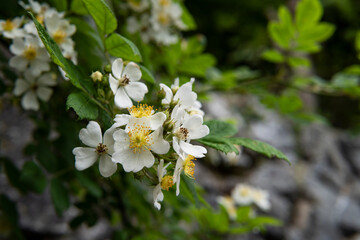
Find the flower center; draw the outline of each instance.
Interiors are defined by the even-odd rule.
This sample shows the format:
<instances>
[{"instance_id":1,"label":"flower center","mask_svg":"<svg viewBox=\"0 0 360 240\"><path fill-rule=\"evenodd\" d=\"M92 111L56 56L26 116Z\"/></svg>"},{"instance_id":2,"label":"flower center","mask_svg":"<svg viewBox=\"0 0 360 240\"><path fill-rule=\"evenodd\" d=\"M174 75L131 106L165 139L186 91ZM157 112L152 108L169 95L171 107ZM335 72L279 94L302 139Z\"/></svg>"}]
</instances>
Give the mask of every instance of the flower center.
<instances>
[{"instance_id":1,"label":"flower center","mask_svg":"<svg viewBox=\"0 0 360 240\"><path fill-rule=\"evenodd\" d=\"M130 80L126 75L126 74L120 79L120 83L118 83L122 86L128 85L130 81Z\"/></svg>"},{"instance_id":2,"label":"flower center","mask_svg":"<svg viewBox=\"0 0 360 240\"><path fill-rule=\"evenodd\" d=\"M44 21L44 16L42 15L37 15L36 18L39 23L43 25Z\"/></svg>"},{"instance_id":3,"label":"flower center","mask_svg":"<svg viewBox=\"0 0 360 240\"><path fill-rule=\"evenodd\" d=\"M166 175L168 176L164 176L161 181L161 188L164 190L168 191L170 187L172 187L174 185L173 180L173 176L172 176Z\"/></svg>"},{"instance_id":4,"label":"flower center","mask_svg":"<svg viewBox=\"0 0 360 240\"><path fill-rule=\"evenodd\" d=\"M13 30L15 26L11 20L6 20L3 24L2 22L2 27L4 31L9 31Z\"/></svg>"},{"instance_id":5,"label":"flower center","mask_svg":"<svg viewBox=\"0 0 360 240\"><path fill-rule=\"evenodd\" d=\"M36 58L37 53L36 48L36 47L32 45L28 45L30 46L27 46L24 52L24 57L30 61Z\"/></svg>"},{"instance_id":6,"label":"flower center","mask_svg":"<svg viewBox=\"0 0 360 240\"><path fill-rule=\"evenodd\" d=\"M130 141L130 146L129 146L133 151L133 153L137 153L141 151L150 150L151 150L149 146L153 144L152 139L150 135L151 132L150 127L143 126L138 124L135 124L134 128L131 129L128 133L128 134Z\"/></svg>"},{"instance_id":7,"label":"flower center","mask_svg":"<svg viewBox=\"0 0 360 240\"><path fill-rule=\"evenodd\" d=\"M185 175L187 175L189 177L194 179L194 173L195 163L193 161L197 160L192 155L188 155L185 160L184 163L184 171Z\"/></svg>"},{"instance_id":8,"label":"flower center","mask_svg":"<svg viewBox=\"0 0 360 240\"><path fill-rule=\"evenodd\" d=\"M169 5L170 4L170 0L161 0L159 1L160 5L164 7Z\"/></svg>"},{"instance_id":9,"label":"flower center","mask_svg":"<svg viewBox=\"0 0 360 240\"><path fill-rule=\"evenodd\" d=\"M129 0L129 2L128 0L129 4L135 7L139 7L141 4L141 0Z\"/></svg>"},{"instance_id":10,"label":"flower center","mask_svg":"<svg viewBox=\"0 0 360 240\"><path fill-rule=\"evenodd\" d=\"M158 20L161 24L166 25L169 23L170 19L168 15L164 13L160 13L158 17Z\"/></svg>"},{"instance_id":11,"label":"flower center","mask_svg":"<svg viewBox=\"0 0 360 240\"><path fill-rule=\"evenodd\" d=\"M176 132L175 134L179 139L183 141L187 139L189 132L187 129L188 128L180 127Z\"/></svg>"},{"instance_id":12,"label":"flower center","mask_svg":"<svg viewBox=\"0 0 360 240\"><path fill-rule=\"evenodd\" d=\"M246 197L249 196L249 195L251 191L247 188L242 188L240 192L240 194L242 197Z\"/></svg>"},{"instance_id":13,"label":"flower center","mask_svg":"<svg viewBox=\"0 0 360 240\"><path fill-rule=\"evenodd\" d=\"M99 144L96 148L96 152L100 155L106 154L108 150L107 146L105 144L99 143Z\"/></svg>"},{"instance_id":14,"label":"flower center","mask_svg":"<svg viewBox=\"0 0 360 240\"><path fill-rule=\"evenodd\" d=\"M135 117L138 118L145 117L149 117L151 116L153 111L153 107L146 104L141 104L137 107L133 106L129 109L130 114Z\"/></svg>"},{"instance_id":15,"label":"flower center","mask_svg":"<svg viewBox=\"0 0 360 240\"><path fill-rule=\"evenodd\" d=\"M59 44L63 43L65 38L66 38L66 32L65 32L62 30L58 29L53 35L53 38L56 43Z\"/></svg>"}]
</instances>

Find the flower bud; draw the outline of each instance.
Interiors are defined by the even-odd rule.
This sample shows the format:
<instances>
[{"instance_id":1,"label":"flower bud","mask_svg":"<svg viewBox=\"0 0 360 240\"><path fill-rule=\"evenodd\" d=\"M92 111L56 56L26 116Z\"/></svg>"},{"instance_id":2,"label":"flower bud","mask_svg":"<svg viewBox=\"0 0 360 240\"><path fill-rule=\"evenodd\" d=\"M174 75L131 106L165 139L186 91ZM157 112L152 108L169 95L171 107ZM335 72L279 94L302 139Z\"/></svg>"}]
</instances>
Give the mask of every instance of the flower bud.
<instances>
[{"instance_id":1,"label":"flower bud","mask_svg":"<svg viewBox=\"0 0 360 240\"><path fill-rule=\"evenodd\" d=\"M175 124L172 120L168 120L166 121L165 121L163 125L164 129L165 130L171 132L174 128Z\"/></svg>"},{"instance_id":2,"label":"flower bud","mask_svg":"<svg viewBox=\"0 0 360 240\"><path fill-rule=\"evenodd\" d=\"M160 89L162 90L159 90L157 94L160 99L161 99L165 98L166 94L164 89Z\"/></svg>"},{"instance_id":3,"label":"flower bud","mask_svg":"<svg viewBox=\"0 0 360 240\"><path fill-rule=\"evenodd\" d=\"M107 73L111 73L112 72L112 68L110 64L108 64L104 66L104 71Z\"/></svg>"},{"instance_id":4,"label":"flower bud","mask_svg":"<svg viewBox=\"0 0 360 240\"><path fill-rule=\"evenodd\" d=\"M95 82L99 81L100 83L102 80L103 76L101 72L97 71L95 72L93 72L90 77L91 77L91 79Z\"/></svg>"}]
</instances>

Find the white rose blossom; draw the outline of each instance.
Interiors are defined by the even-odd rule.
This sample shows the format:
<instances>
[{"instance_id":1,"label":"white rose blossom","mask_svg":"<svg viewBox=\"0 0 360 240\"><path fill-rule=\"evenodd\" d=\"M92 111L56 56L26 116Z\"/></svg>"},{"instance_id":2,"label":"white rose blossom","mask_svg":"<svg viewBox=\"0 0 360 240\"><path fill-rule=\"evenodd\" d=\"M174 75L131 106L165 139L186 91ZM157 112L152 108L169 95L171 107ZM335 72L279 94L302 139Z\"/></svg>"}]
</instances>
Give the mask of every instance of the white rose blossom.
<instances>
[{"instance_id":1,"label":"white rose blossom","mask_svg":"<svg viewBox=\"0 0 360 240\"><path fill-rule=\"evenodd\" d=\"M195 163L192 161L197 160L193 157L195 156L183 154L181 156L180 154L177 160L176 165L174 170L173 179L174 185L176 182L176 196L178 196L180 192L180 179L182 171L184 171L185 175L189 177L194 179L194 173Z\"/></svg>"},{"instance_id":2,"label":"white rose blossom","mask_svg":"<svg viewBox=\"0 0 360 240\"><path fill-rule=\"evenodd\" d=\"M239 205L249 205L252 203L253 199L252 193L253 189L251 186L244 184L237 184L233 190L232 191L231 195L235 203Z\"/></svg>"},{"instance_id":3,"label":"white rose blossom","mask_svg":"<svg viewBox=\"0 0 360 240\"><path fill-rule=\"evenodd\" d=\"M24 109L29 110L39 110L39 105L38 98L45 102L49 100L51 96L53 91L50 87L56 85L56 81L55 77L53 73L46 73L39 77L35 77L29 73L25 71L24 79L17 79L15 83L14 95L18 96L23 95L21 102Z\"/></svg>"},{"instance_id":4,"label":"white rose blossom","mask_svg":"<svg viewBox=\"0 0 360 240\"><path fill-rule=\"evenodd\" d=\"M20 38L15 38L12 45L10 47L11 52L16 55L9 60L9 65L14 68L21 72L25 71L28 68L32 75L38 76L44 71L49 71L50 67L49 63L50 59L47 52L45 48L39 46L38 38L30 36L28 36L24 39Z\"/></svg>"},{"instance_id":5,"label":"white rose blossom","mask_svg":"<svg viewBox=\"0 0 360 240\"><path fill-rule=\"evenodd\" d=\"M24 19L21 17L17 17L12 20L8 19L9 20L0 20L0 33L2 33L6 38L13 39L19 37L24 37L25 34L23 29L20 29L20 27Z\"/></svg>"},{"instance_id":6,"label":"white rose blossom","mask_svg":"<svg viewBox=\"0 0 360 240\"><path fill-rule=\"evenodd\" d=\"M266 191L259 189L253 189L252 193L251 193L253 201L259 208L265 211L269 210L271 207L271 205L269 199L269 193Z\"/></svg>"},{"instance_id":7,"label":"white rose blossom","mask_svg":"<svg viewBox=\"0 0 360 240\"><path fill-rule=\"evenodd\" d=\"M90 121L86 128L80 130L79 137L83 144L87 145L89 147L77 147L73 149L73 153L75 156L75 165L76 169L81 171L90 167L99 159L99 170L101 175L105 177L109 177L115 173L117 169L116 163L112 162L111 157L114 151L114 140L112 135L115 130L114 128L111 128L106 131L105 132L103 137L102 134L101 129L98 123L94 121Z\"/></svg>"},{"instance_id":8,"label":"white rose blossom","mask_svg":"<svg viewBox=\"0 0 360 240\"><path fill-rule=\"evenodd\" d=\"M123 65L124 65L122 58L118 58L113 62L112 67L112 73L109 78L110 87L115 96L114 100L116 105L120 108L129 108L134 105L131 100L132 99L135 101L142 101L145 95L148 91L147 87L144 83L138 82L141 78L141 71L139 66L133 62L128 63L124 69Z\"/></svg>"},{"instance_id":9,"label":"white rose blossom","mask_svg":"<svg viewBox=\"0 0 360 240\"><path fill-rule=\"evenodd\" d=\"M161 206L159 202L163 201L164 197L162 190L168 190L173 184L173 177L168 175L169 176L164 176L166 173L166 168L172 163L168 163L164 168L164 161L165 160L161 159L159 164L157 168L158 182L159 180L158 186L157 184L153 191L153 197L154 205L159 211L161 207Z\"/></svg>"},{"instance_id":10,"label":"white rose blossom","mask_svg":"<svg viewBox=\"0 0 360 240\"><path fill-rule=\"evenodd\" d=\"M139 124L137 123L128 127L126 131L122 129L115 131L113 136L115 140L115 144L114 146L115 152L112 159L113 161L121 164L126 172L137 172L143 169L144 167L149 168L154 165L155 159L151 151L152 151L158 154L166 154L169 150L170 146L168 142L163 139L163 131L162 127L152 132L149 124L143 124L147 122L143 122Z\"/></svg>"}]
</instances>

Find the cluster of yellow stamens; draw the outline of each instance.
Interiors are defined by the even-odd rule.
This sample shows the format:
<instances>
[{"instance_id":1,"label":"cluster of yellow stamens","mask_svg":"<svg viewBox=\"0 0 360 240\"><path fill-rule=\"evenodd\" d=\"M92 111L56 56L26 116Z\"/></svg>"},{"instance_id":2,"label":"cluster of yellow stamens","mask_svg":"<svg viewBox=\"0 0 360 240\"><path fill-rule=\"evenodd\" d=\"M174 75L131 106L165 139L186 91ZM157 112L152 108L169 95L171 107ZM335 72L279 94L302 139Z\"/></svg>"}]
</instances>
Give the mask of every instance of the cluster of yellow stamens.
<instances>
[{"instance_id":1,"label":"cluster of yellow stamens","mask_svg":"<svg viewBox=\"0 0 360 240\"><path fill-rule=\"evenodd\" d=\"M159 0L160 5L164 7L169 5L170 4L170 0Z\"/></svg>"},{"instance_id":2,"label":"cluster of yellow stamens","mask_svg":"<svg viewBox=\"0 0 360 240\"><path fill-rule=\"evenodd\" d=\"M185 160L184 163L184 171L185 175L187 175L189 177L194 179L194 173L195 163L193 161L197 160L192 155L188 155Z\"/></svg>"},{"instance_id":3,"label":"cluster of yellow stamens","mask_svg":"<svg viewBox=\"0 0 360 240\"><path fill-rule=\"evenodd\" d=\"M153 144L152 136L150 134L151 132L150 127L144 126L139 124L135 124L133 128L128 132L129 139L130 141L130 146L129 146L133 151L133 153L137 153L141 151L150 150L151 150L149 146Z\"/></svg>"},{"instance_id":4,"label":"cluster of yellow stamens","mask_svg":"<svg viewBox=\"0 0 360 240\"><path fill-rule=\"evenodd\" d=\"M187 128L181 127L177 130L176 130L175 134L179 139L183 141L187 139L189 132Z\"/></svg>"},{"instance_id":5,"label":"cluster of yellow stamens","mask_svg":"<svg viewBox=\"0 0 360 240\"><path fill-rule=\"evenodd\" d=\"M59 29L53 34L53 38L56 43L59 44L63 43L66 37L66 32L65 32L62 30Z\"/></svg>"},{"instance_id":6,"label":"cluster of yellow stamens","mask_svg":"<svg viewBox=\"0 0 360 240\"><path fill-rule=\"evenodd\" d=\"M99 144L96 148L96 152L100 155L106 154L108 150L107 146L105 144L99 143Z\"/></svg>"},{"instance_id":7,"label":"cluster of yellow stamens","mask_svg":"<svg viewBox=\"0 0 360 240\"><path fill-rule=\"evenodd\" d=\"M28 45L25 50L24 53L24 57L28 60L30 61L35 59L37 54L37 50L35 46L31 45Z\"/></svg>"},{"instance_id":8,"label":"cluster of yellow stamens","mask_svg":"<svg viewBox=\"0 0 360 240\"><path fill-rule=\"evenodd\" d=\"M152 115L153 111L153 106L149 106L146 104L141 104L136 107L137 106L132 106L132 107L128 109L131 115L137 118L148 117L150 117Z\"/></svg>"},{"instance_id":9,"label":"cluster of yellow stamens","mask_svg":"<svg viewBox=\"0 0 360 240\"><path fill-rule=\"evenodd\" d=\"M14 27L14 23L10 20L6 20L3 24L2 22L2 27L4 31L9 31L13 30L15 26Z\"/></svg>"},{"instance_id":10,"label":"cluster of yellow stamens","mask_svg":"<svg viewBox=\"0 0 360 240\"><path fill-rule=\"evenodd\" d=\"M168 191L170 187L172 187L174 185L173 180L173 176L172 176L166 175L168 176L164 176L161 181L161 188L164 190Z\"/></svg>"}]
</instances>

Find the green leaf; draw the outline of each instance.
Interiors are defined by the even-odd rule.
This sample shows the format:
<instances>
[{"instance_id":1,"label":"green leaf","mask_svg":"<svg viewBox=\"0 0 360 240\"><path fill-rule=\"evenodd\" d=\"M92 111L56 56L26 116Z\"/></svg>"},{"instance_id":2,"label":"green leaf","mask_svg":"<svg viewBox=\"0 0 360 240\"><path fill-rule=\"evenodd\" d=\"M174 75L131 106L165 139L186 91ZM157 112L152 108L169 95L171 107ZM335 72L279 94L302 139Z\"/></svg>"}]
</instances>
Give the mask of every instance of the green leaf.
<instances>
[{"instance_id":1,"label":"green leaf","mask_svg":"<svg viewBox=\"0 0 360 240\"><path fill-rule=\"evenodd\" d=\"M82 0L72 0L71 3L71 8L70 6L71 11L79 15L87 15L88 13L88 12L83 3Z\"/></svg>"},{"instance_id":2,"label":"green leaf","mask_svg":"<svg viewBox=\"0 0 360 240\"><path fill-rule=\"evenodd\" d=\"M21 172L20 171L9 159L3 158L1 159L3 163L4 171L10 184L14 187L18 189L20 191L24 193L26 193L27 190L20 180L20 176Z\"/></svg>"},{"instance_id":3,"label":"green leaf","mask_svg":"<svg viewBox=\"0 0 360 240\"><path fill-rule=\"evenodd\" d=\"M197 77L205 77L206 70L211 67L215 65L216 61L215 57L210 54L202 54L192 57L190 57L186 59L181 63L177 65L178 70L189 75Z\"/></svg>"},{"instance_id":4,"label":"green leaf","mask_svg":"<svg viewBox=\"0 0 360 240\"><path fill-rule=\"evenodd\" d=\"M225 153L229 153L234 152L239 155L239 151L229 139L231 138L227 138L218 136L213 137L209 136L211 137L207 137L200 139L195 140L202 144L217 150Z\"/></svg>"},{"instance_id":5,"label":"green leaf","mask_svg":"<svg viewBox=\"0 0 360 240\"><path fill-rule=\"evenodd\" d=\"M46 177L41 169L37 164L32 161L29 161L25 163L21 172L20 181L32 191L36 193L42 193L45 189L47 184L47 180Z\"/></svg>"},{"instance_id":6,"label":"green leaf","mask_svg":"<svg viewBox=\"0 0 360 240\"><path fill-rule=\"evenodd\" d=\"M82 0L90 15L91 15L95 22L98 28L99 32L103 35L109 34L113 32L117 29L117 21L115 16L110 8L105 2L104 0Z\"/></svg>"},{"instance_id":7,"label":"green leaf","mask_svg":"<svg viewBox=\"0 0 360 240\"><path fill-rule=\"evenodd\" d=\"M51 144L48 140L41 140L43 141L39 141L39 143L37 147L36 156L39 163L49 172L55 172L59 170L58 165L57 158L55 157L51 147L50 148Z\"/></svg>"},{"instance_id":8,"label":"green leaf","mask_svg":"<svg viewBox=\"0 0 360 240\"><path fill-rule=\"evenodd\" d=\"M200 207L200 203L198 194L195 188L194 181L188 177L183 174L181 174L181 181L185 183L184 184L191 194L195 203L195 205L197 208Z\"/></svg>"},{"instance_id":9,"label":"green leaf","mask_svg":"<svg viewBox=\"0 0 360 240\"><path fill-rule=\"evenodd\" d=\"M68 7L67 0L50 0L51 5L55 7L58 11L66 11Z\"/></svg>"},{"instance_id":10,"label":"green leaf","mask_svg":"<svg viewBox=\"0 0 360 240\"><path fill-rule=\"evenodd\" d=\"M75 175L78 180L89 192L89 193L93 195L94 197L99 198L102 196L102 191L98 184L97 184L88 177L83 173L76 171Z\"/></svg>"},{"instance_id":11,"label":"green leaf","mask_svg":"<svg viewBox=\"0 0 360 240\"><path fill-rule=\"evenodd\" d=\"M270 35L270 36L275 43L278 43L276 44L284 49L289 49L291 38L285 34L286 30L280 23L274 22L270 22L268 26L268 31Z\"/></svg>"},{"instance_id":12,"label":"green leaf","mask_svg":"<svg viewBox=\"0 0 360 240\"><path fill-rule=\"evenodd\" d=\"M287 161L290 165L291 163L285 154L278 150L272 146L266 143L256 140L245 138L229 138L230 141L234 144L236 144L245 147L254 151L262 154L270 158L274 158L275 157L279 159L282 159L286 161Z\"/></svg>"},{"instance_id":13,"label":"green leaf","mask_svg":"<svg viewBox=\"0 0 360 240\"><path fill-rule=\"evenodd\" d=\"M238 131L237 127L233 124L227 122L216 120L210 120L203 123L208 126L210 131L209 135L205 137L230 137L236 134Z\"/></svg>"},{"instance_id":14,"label":"green leaf","mask_svg":"<svg viewBox=\"0 0 360 240\"><path fill-rule=\"evenodd\" d=\"M108 52L112 55L116 57L124 58L124 59L138 62L142 61L142 57L138 49L135 44L126 38L116 33L114 33L109 36L105 41L105 47Z\"/></svg>"},{"instance_id":15,"label":"green leaf","mask_svg":"<svg viewBox=\"0 0 360 240\"><path fill-rule=\"evenodd\" d=\"M343 71L346 73L352 75L350 74L356 75L360 75L360 65L352 65L348 67Z\"/></svg>"},{"instance_id":16,"label":"green leaf","mask_svg":"<svg viewBox=\"0 0 360 240\"><path fill-rule=\"evenodd\" d=\"M356 51L360 52L360 32L359 30L356 34L355 43L355 45ZM360 60L360 57L359 58Z\"/></svg>"},{"instance_id":17,"label":"green leaf","mask_svg":"<svg viewBox=\"0 0 360 240\"><path fill-rule=\"evenodd\" d=\"M275 49L271 49L269 50L265 50L267 51L263 52L262 57L264 59L271 62L276 63L280 63L284 62L284 58L282 54L276 50Z\"/></svg>"},{"instance_id":18,"label":"green leaf","mask_svg":"<svg viewBox=\"0 0 360 240\"><path fill-rule=\"evenodd\" d=\"M264 227L264 225L278 226L282 226L282 221L279 220L271 217L264 216L260 216L253 219L249 220L248 224L254 227Z\"/></svg>"},{"instance_id":19,"label":"green leaf","mask_svg":"<svg viewBox=\"0 0 360 240\"><path fill-rule=\"evenodd\" d=\"M299 45L304 45L316 42L322 42L326 40L331 36L332 36L335 30L335 26L332 24L323 22L313 26L310 28L306 29L299 33L299 35L297 39Z\"/></svg>"},{"instance_id":20,"label":"green leaf","mask_svg":"<svg viewBox=\"0 0 360 240\"><path fill-rule=\"evenodd\" d=\"M77 93L72 93L68 96L66 104L67 105L67 109L73 108L81 120L82 119L95 120L98 116L99 113L97 105L85 94L81 92L75 92Z\"/></svg>"},{"instance_id":21,"label":"green leaf","mask_svg":"<svg viewBox=\"0 0 360 240\"><path fill-rule=\"evenodd\" d=\"M18 225L18 221L19 215L16 207L16 203L14 202L5 195L6 194L1 194L0 197L0 207L1 211L0 212L5 215L7 220L11 225L15 227Z\"/></svg>"},{"instance_id":22,"label":"green leaf","mask_svg":"<svg viewBox=\"0 0 360 240\"><path fill-rule=\"evenodd\" d=\"M323 9L319 0L301 0L297 5L295 13L296 17L295 18L296 25L299 31L301 32L305 29L310 27L318 22L321 18L323 14Z\"/></svg>"},{"instance_id":23,"label":"green leaf","mask_svg":"<svg viewBox=\"0 0 360 240\"><path fill-rule=\"evenodd\" d=\"M68 192L64 185L63 184L59 179L52 179L50 185L50 193L52 201L54 205L56 211L59 216L61 216L64 211L69 208L70 204L70 202Z\"/></svg>"},{"instance_id":24,"label":"green leaf","mask_svg":"<svg viewBox=\"0 0 360 240\"><path fill-rule=\"evenodd\" d=\"M154 84L155 82L155 78L151 72L144 66L143 65L139 65L142 73L142 79L143 79L148 82Z\"/></svg>"},{"instance_id":25,"label":"green leaf","mask_svg":"<svg viewBox=\"0 0 360 240\"><path fill-rule=\"evenodd\" d=\"M294 68L302 66L309 67L310 67L311 64L309 60L305 58L299 57L289 57L288 59L290 66Z\"/></svg>"},{"instance_id":26,"label":"green leaf","mask_svg":"<svg viewBox=\"0 0 360 240\"><path fill-rule=\"evenodd\" d=\"M54 63L61 67L65 72L67 76L70 80L72 84L76 87L80 89L84 89L91 94L95 91L93 86L91 82L85 80L88 78L84 78L81 73L73 63L62 55L61 51L58 46L54 41L49 35L44 28L29 11L29 14L34 22L38 32L39 36L46 48L50 56Z\"/></svg>"}]
</instances>

